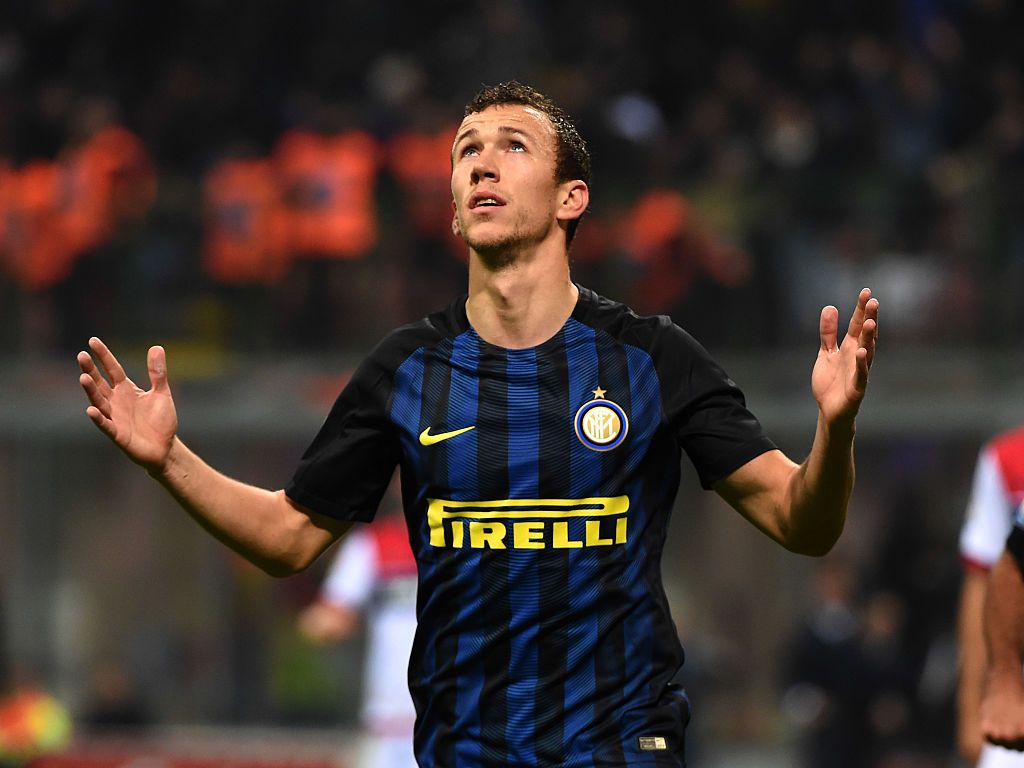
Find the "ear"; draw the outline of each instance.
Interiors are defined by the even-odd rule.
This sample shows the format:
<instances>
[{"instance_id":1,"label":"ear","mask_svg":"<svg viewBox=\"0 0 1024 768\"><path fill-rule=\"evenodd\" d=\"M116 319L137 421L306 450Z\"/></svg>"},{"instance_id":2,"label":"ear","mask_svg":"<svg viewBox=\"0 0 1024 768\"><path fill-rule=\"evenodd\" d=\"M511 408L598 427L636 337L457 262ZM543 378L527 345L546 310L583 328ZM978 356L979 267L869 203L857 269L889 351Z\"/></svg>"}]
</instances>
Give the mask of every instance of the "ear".
<instances>
[{"instance_id":1,"label":"ear","mask_svg":"<svg viewBox=\"0 0 1024 768\"><path fill-rule=\"evenodd\" d=\"M457 214L456 204L454 200L452 200L452 204L453 216L451 224L451 228L454 235L461 238L462 234L459 226Z\"/></svg>"},{"instance_id":2,"label":"ear","mask_svg":"<svg viewBox=\"0 0 1024 768\"><path fill-rule=\"evenodd\" d=\"M589 188L583 180L571 180L560 185L560 192L561 196L556 218L563 221L577 219L582 216L589 204Z\"/></svg>"}]
</instances>

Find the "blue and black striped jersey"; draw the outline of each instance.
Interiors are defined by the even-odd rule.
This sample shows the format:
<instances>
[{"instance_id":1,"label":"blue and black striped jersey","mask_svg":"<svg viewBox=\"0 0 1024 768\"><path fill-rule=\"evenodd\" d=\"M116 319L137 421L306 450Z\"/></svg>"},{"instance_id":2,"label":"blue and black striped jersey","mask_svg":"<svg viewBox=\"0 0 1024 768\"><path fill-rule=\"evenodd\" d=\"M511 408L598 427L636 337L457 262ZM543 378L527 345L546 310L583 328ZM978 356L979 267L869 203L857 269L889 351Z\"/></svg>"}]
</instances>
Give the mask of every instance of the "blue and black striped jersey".
<instances>
[{"instance_id":1,"label":"blue and black striped jersey","mask_svg":"<svg viewBox=\"0 0 1024 768\"><path fill-rule=\"evenodd\" d=\"M684 694L670 683L684 658L661 582L661 556L685 450L705 488L773 446L745 405L742 393L699 344L665 317L643 317L582 287L573 314L555 337L532 349L504 349L484 342L468 324L464 296L445 310L392 333L365 360L339 398L286 489L290 498L314 511L343 519L370 521L395 467L400 464L405 514L419 570L418 630L408 673L418 714L414 748L420 765L446 768L572 766L683 766L683 732L690 713Z\"/></svg>"}]
</instances>

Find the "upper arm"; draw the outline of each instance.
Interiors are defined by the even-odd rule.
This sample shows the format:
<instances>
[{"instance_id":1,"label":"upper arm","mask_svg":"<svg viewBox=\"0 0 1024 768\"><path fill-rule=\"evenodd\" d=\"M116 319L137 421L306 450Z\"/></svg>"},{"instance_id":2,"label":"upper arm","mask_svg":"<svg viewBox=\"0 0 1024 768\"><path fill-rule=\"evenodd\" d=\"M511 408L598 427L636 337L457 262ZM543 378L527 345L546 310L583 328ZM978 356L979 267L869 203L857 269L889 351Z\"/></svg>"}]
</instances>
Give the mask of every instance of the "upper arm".
<instances>
[{"instance_id":1,"label":"upper arm","mask_svg":"<svg viewBox=\"0 0 1024 768\"><path fill-rule=\"evenodd\" d=\"M307 567L335 542L345 536L351 529L354 523L349 520L341 520L318 513L296 502L282 491L281 496L289 512L289 517L292 522L291 528L295 531L294 546L297 571Z\"/></svg>"},{"instance_id":2,"label":"upper arm","mask_svg":"<svg viewBox=\"0 0 1024 768\"><path fill-rule=\"evenodd\" d=\"M790 484L794 473L798 470L798 465L776 448L760 454L747 462L714 484L713 489L727 502L750 522L775 541L785 545L788 528L787 508Z\"/></svg>"}]
</instances>

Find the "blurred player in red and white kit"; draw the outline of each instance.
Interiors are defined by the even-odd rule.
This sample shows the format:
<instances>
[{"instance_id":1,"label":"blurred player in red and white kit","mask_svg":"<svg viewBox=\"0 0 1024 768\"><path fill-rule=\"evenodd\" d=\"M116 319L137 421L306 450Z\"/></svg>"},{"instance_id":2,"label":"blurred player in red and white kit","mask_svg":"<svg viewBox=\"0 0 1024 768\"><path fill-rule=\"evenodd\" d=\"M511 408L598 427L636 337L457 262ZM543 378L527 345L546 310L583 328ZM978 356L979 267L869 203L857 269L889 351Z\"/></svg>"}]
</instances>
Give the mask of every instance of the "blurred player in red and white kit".
<instances>
[{"instance_id":1,"label":"blurred player in red and white kit","mask_svg":"<svg viewBox=\"0 0 1024 768\"><path fill-rule=\"evenodd\" d=\"M1014 516L1014 524L1006 543L1006 549L994 565L989 581L989 592L984 614L989 664L985 697L981 706L981 721L983 734L988 741L1017 751L1011 754L1021 755L1024 748L1024 620L1024 502Z\"/></svg>"},{"instance_id":2,"label":"blurred player in red and white kit","mask_svg":"<svg viewBox=\"0 0 1024 768\"><path fill-rule=\"evenodd\" d=\"M416 714L409 691L407 671L416 625L416 601L417 571L404 519L399 511L378 517L373 524L355 529L345 537L328 570L317 600L298 615L299 629L308 638L321 643L339 642L353 636L363 619L366 623L366 645L360 718L367 737L359 764L360 768L417 768L411 743Z\"/></svg>"},{"instance_id":3,"label":"blurred player in red and white kit","mask_svg":"<svg viewBox=\"0 0 1024 768\"><path fill-rule=\"evenodd\" d=\"M981 731L980 708L988 663L983 628L983 616L989 572L1003 551L1013 523L1014 510L1024 498L1024 426L996 435L982 447L976 466L972 489L960 538L960 555L965 570L958 623L960 651L960 673L958 685L958 746L964 759L980 768L1024 768L1024 754L985 743Z\"/></svg>"}]
</instances>

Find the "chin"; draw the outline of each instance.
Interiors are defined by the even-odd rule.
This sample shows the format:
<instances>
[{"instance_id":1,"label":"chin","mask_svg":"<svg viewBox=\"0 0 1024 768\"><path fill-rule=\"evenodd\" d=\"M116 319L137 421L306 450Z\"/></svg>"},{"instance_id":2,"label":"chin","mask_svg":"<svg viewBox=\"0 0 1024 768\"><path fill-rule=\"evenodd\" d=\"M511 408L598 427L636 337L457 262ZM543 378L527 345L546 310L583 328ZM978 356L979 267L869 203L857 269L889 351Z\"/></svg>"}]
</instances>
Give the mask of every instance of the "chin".
<instances>
[{"instance_id":1,"label":"chin","mask_svg":"<svg viewBox=\"0 0 1024 768\"><path fill-rule=\"evenodd\" d=\"M468 246L488 261L492 258L498 258L501 254L516 250L518 246L525 244L526 240L520 234L513 232L491 230L489 233L486 228L480 228L462 236Z\"/></svg>"}]
</instances>

